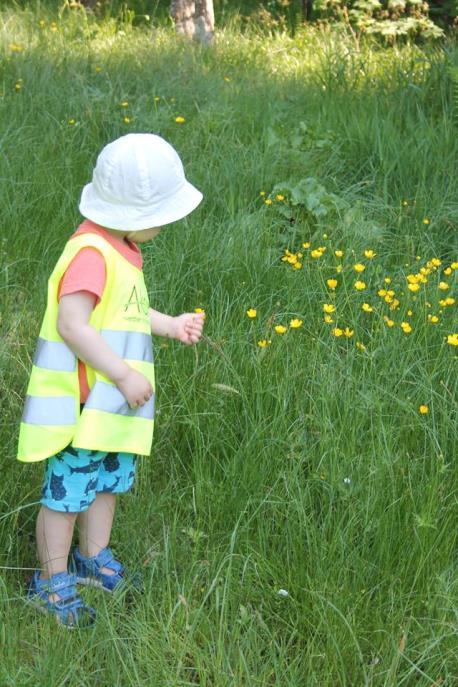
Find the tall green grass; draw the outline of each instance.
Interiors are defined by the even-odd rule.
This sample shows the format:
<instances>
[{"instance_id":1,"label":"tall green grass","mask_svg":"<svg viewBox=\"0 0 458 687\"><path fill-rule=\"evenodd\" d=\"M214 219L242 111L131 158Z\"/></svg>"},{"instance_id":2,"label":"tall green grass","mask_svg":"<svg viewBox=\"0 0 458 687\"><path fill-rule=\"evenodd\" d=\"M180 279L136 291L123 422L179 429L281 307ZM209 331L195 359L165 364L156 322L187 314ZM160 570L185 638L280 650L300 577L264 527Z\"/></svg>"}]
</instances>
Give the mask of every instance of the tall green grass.
<instances>
[{"instance_id":1,"label":"tall green grass","mask_svg":"<svg viewBox=\"0 0 458 687\"><path fill-rule=\"evenodd\" d=\"M1 490L0 685L223 686L452 686L458 681L457 630L456 349L446 338L457 331L456 306L439 307L439 298L458 296L455 271L446 277L442 270L457 259L456 126L450 71L456 48L407 45L387 50L336 29L310 29L293 38L238 34L235 25L220 29L215 47L208 51L179 41L168 28L136 29L114 18L98 22L76 10L52 15L43 4L32 10L0 10L1 272L1 454L4 473ZM34 535L44 465L15 462L18 426L36 339L45 305L46 281L68 237L81 220L76 207L103 144L129 131L152 131L170 140L182 156L188 178L204 193L203 205L187 219L169 227L142 251L152 307L172 314L203 307L207 313L205 340L194 349L156 339L157 419L152 457L141 461L133 495L120 497L111 544L121 560L145 574L148 591L133 602L82 592L99 609L96 629L82 634L67 633L23 604L25 580L37 564ZM346 205L318 219L301 204L284 217L285 201L264 202L277 183L295 183L312 176ZM418 294L409 293L405 277L434 257L442 261ZM390 277L401 306L392 312L376 293ZM366 263L364 293L354 290L355 262ZM333 326L323 323L322 304L335 302L338 316ZM301 270L280 260L286 249L303 253ZM280 336L272 327L302 318L303 325ZM315 260L301 243L328 247L323 257ZM352 338L332 336L335 324L353 328ZM344 250L342 274L335 273L334 249ZM334 275L340 282L334 296L325 284ZM392 315L396 326L387 328L382 314ZM400 321L411 321L412 333L403 333ZM373 304L373 314L361 311L363 301ZM450 284L446 293L437 289L440 279ZM363 250L372 248L377 256L366 260ZM257 309L256 319L246 317L249 307Z\"/></svg>"}]
</instances>

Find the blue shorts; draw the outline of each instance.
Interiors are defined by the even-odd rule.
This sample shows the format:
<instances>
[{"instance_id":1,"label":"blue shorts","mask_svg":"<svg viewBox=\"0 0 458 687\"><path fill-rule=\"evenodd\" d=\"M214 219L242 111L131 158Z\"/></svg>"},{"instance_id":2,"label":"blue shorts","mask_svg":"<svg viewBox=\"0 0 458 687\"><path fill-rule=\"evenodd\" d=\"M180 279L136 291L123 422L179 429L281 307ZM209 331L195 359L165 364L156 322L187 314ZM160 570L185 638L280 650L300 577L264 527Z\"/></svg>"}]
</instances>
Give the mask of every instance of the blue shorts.
<instances>
[{"instance_id":1,"label":"blue shorts","mask_svg":"<svg viewBox=\"0 0 458 687\"><path fill-rule=\"evenodd\" d=\"M67 446L64 450L46 460L45 474L40 503L53 510L67 512L81 512L87 510L94 500L99 492L123 493L130 490L134 482L136 462L136 456L130 453L110 453L77 448Z\"/></svg>"}]
</instances>

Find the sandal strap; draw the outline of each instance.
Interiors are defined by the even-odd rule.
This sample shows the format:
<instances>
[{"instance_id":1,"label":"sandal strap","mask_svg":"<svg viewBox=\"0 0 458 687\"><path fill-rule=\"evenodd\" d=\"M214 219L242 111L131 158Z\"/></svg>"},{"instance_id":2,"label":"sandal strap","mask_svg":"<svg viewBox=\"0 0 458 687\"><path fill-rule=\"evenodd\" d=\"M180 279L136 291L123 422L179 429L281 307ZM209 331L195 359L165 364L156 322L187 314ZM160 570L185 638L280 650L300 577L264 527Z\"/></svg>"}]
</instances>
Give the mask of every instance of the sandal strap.
<instances>
[{"instance_id":1,"label":"sandal strap","mask_svg":"<svg viewBox=\"0 0 458 687\"><path fill-rule=\"evenodd\" d=\"M106 567L115 571L116 572L120 572L123 570L123 566L120 562L115 559L110 547L106 547L100 551L98 555L92 559L87 560L94 560L98 568Z\"/></svg>"},{"instance_id":2,"label":"sandal strap","mask_svg":"<svg viewBox=\"0 0 458 687\"><path fill-rule=\"evenodd\" d=\"M76 574L65 572L61 572L54 575L47 579L40 579L36 573L35 581L36 587L41 591L46 591L50 593L58 593L61 598L68 598L76 593L76 582L77 584Z\"/></svg>"}]
</instances>

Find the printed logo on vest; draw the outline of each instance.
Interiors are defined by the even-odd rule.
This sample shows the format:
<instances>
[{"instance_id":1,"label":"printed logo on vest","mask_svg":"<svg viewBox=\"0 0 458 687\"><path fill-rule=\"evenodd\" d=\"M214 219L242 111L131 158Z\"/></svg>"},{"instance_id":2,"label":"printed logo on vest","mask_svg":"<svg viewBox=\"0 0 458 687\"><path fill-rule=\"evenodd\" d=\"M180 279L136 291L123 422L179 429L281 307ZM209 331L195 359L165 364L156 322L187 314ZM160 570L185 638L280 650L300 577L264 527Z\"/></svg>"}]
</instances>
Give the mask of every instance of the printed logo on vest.
<instances>
[{"instance_id":1,"label":"printed logo on vest","mask_svg":"<svg viewBox=\"0 0 458 687\"><path fill-rule=\"evenodd\" d=\"M124 312L127 312L129 309L129 313L135 312L139 314L148 315L149 313L149 303L148 299L144 297L140 297L137 291L137 287L134 285L130 294L128 302L124 305Z\"/></svg>"}]
</instances>

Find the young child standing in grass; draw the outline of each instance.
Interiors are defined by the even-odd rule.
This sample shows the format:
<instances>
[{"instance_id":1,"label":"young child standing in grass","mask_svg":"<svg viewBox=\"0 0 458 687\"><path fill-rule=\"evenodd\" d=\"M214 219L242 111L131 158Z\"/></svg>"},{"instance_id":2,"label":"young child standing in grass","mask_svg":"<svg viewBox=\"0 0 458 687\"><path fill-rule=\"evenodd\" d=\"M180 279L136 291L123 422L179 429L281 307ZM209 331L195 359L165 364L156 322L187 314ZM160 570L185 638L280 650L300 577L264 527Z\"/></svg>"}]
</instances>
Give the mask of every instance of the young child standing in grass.
<instances>
[{"instance_id":1,"label":"young child standing in grass","mask_svg":"<svg viewBox=\"0 0 458 687\"><path fill-rule=\"evenodd\" d=\"M174 148L163 139L153 134L128 134L107 145L99 155L91 183L84 187L79 209L86 219L69 240L48 282L47 306L40 332L20 428L18 460L28 462L46 460L42 498L36 526L37 547L42 570L36 570L28 587L27 601L54 616L65 628L92 625L96 611L83 603L75 584L92 584L111 592L126 584L126 570L108 548L117 494L127 492L133 484L137 455L150 455L154 412L154 370L151 334L171 337L189 345L197 344L202 334L204 314L187 313L174 317L150 309L138 244L153 239L163 226L187 216L200 202L203 195L185 179L182 163ZM80 539L68 562L75 520L79 523Z\"/></svg>"}]
</instances>

